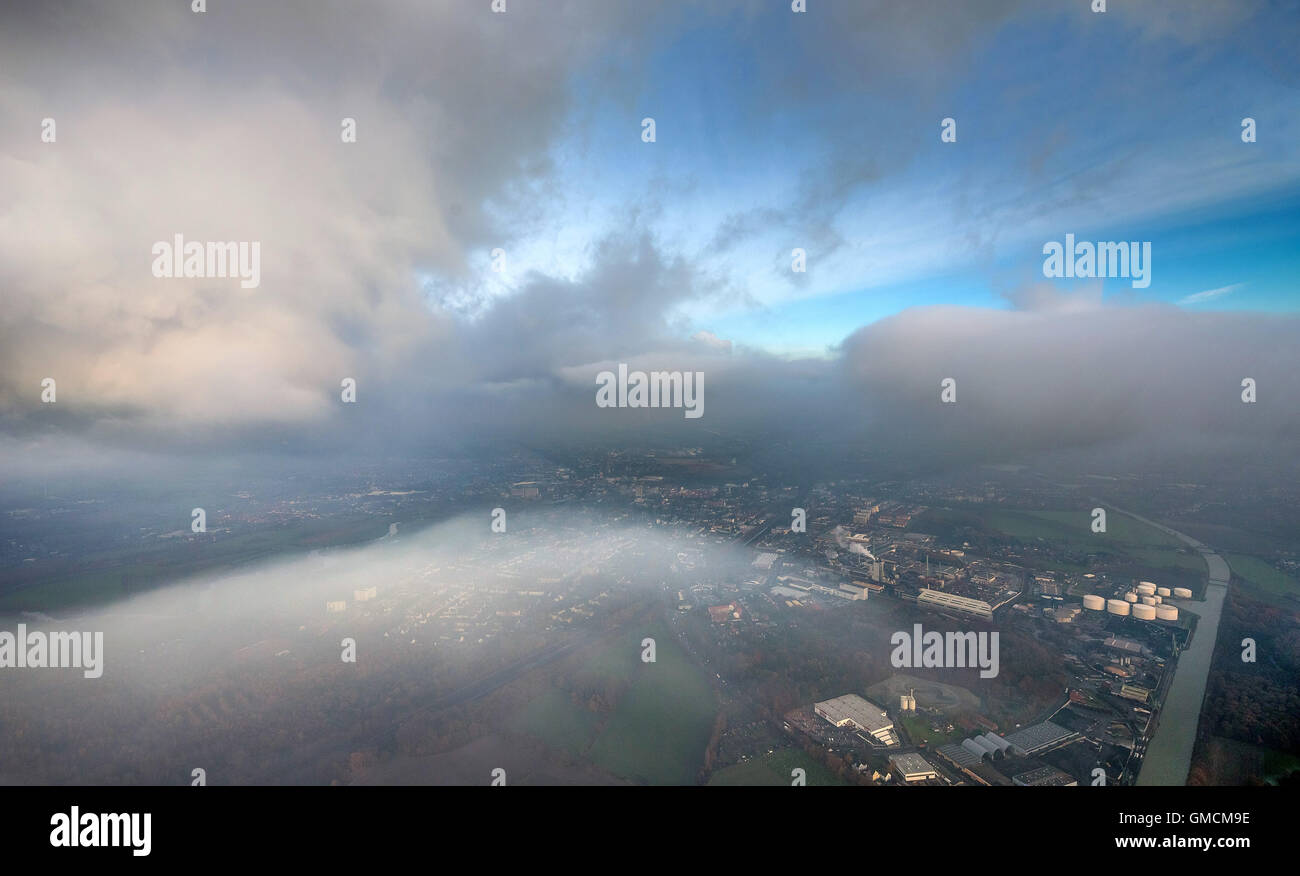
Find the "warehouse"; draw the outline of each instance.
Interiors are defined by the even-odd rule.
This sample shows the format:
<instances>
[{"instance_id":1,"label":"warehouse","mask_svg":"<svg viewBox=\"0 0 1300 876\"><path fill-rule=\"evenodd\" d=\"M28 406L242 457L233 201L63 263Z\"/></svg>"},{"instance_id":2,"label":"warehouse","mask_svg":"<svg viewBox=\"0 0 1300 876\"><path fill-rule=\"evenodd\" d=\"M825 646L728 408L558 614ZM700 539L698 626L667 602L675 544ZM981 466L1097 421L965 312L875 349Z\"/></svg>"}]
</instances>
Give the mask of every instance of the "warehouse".
<instances>
[{"instance_id":1,"label":"warehouse","mask_svg":"<svg viewBox=\"0 0 1300 876\"><path fill-rule=\"evenodd\" d=\"M890 759L891 770L895 776L908 783L938 778L938 774L934 767L918 754L914 753L897 754Z\"/></svg>"},{"instance_id":2,"label":"warehouse","mask_svg":"<svg viewBox=\"0 0 1300 876\"><path fill-rule=\"evenodd\" d=\"M942 591L923 589L918 594L917 601L919 605L940 609L949 609L986 618L992 618L992 609L989 603L982 600L977 600L959 596Z\"/></svg>"},{"instance_id":3,"label":"warehouse","mask_svg":"<svg viewBox=\"0 0 1300 876\"><path fill-rule=\"evenodd\" d=\"M848 694L826 701L815 703L814 710L816 714L838 727L849 726L867 733L878 740L887 744L894 739L892 722L882 708L855 694Z\"/></svg>"}]
</instances>

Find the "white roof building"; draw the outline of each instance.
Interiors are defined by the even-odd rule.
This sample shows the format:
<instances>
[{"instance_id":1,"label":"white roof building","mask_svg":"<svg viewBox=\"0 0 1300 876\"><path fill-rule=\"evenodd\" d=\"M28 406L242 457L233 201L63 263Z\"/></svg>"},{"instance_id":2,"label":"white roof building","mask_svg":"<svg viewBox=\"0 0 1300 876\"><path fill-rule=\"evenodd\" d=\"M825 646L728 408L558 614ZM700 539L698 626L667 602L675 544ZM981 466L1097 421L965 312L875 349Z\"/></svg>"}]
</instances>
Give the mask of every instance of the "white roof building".
<instances>
[{"instance_id":1,"label":"white roof building","mask_svg":"<svg viewBox=\"0 0 1300 876\"><path fill-rule=\"evenodd\" d=\"M981 617L992 618L992 608L987 601L971 599L942 591L927 589L919 590L917 601L919 605L956 610Z\"/></svg>"},{"instance_id":2,"label":"white roof building","mask_svg":"<svg viewBox=\"0 0 1300 876\"><path fill-rule=\"evenodd\" d=\"M892 733L893 723L882 708L855 694L848 694L826 701L815 703L814 710L816 714L838 727L850 726L867 733L886 744L894 738Z\"/></svg>"},{"instance_id":3,"label":"white roof building","mask_svg":"<svg viewBox=\"0 0 1300 876\"><path fill-rule=\"evenodd\" d=\"M934 767L918 754L914 753L906 753L893 756L890 760L894 772L906 782L922 781L937 778L938 774Z\"/></svg>"}]
</instances>

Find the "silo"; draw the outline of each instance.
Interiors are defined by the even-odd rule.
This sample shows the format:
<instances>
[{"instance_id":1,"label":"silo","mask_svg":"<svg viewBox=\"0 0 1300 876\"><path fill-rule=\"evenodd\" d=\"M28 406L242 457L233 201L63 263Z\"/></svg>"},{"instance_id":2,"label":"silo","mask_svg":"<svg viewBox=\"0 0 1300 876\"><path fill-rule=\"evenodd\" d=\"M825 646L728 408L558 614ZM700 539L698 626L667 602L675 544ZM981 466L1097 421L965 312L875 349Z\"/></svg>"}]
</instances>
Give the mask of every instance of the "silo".
<instances>
[{"instance_id":1,"label":"silo","mask_svg":"<svg viewBox=\"0 0 1300 876\"><path fill-rule=\"evenodd\" d=\"M1132 603L1136 603L1138 600L1138 594L1132 591L1128 591L1130 592L1125 593L1123 598L1127 602Z\"/></svg>"},{"instance_id":2,"label":"silo","mask_svg":"<svg viewBox=\"0 0 1300 876\"><path fill-rule=\"evenodd\" d=\"M1136 588L1136 592L1142 595L1154 595L1156 592L1156 585L1151 582L1140 582Z\"/></svg>"},{"instance_id":3,"label":"silo","mask_svg":"<svg viewBox=\"0 0 1300 876\"><path fill-rule=\"evenodd\" d=\"M1118 599L1111 599L1107 601L1107 612L1121 616L1127 616L1130 612L1130 605L1127 601Z\"/></svg>"},{"instance_id":4,"label":"silo","mask_svg":"<svg viewBox=\"0 0 1300 876\"><path fill-rule=\"evenodd\" d=\"M1169 621L1176 621L1178 617L1178 610L1175 606L1163 604L1155 607L1157 619Z\"/></svg>"},{"instance_id":5,"label":"silo","mask_svg":"<svg viewBox=\"0 0 1300 876\"><path fill-rule=\"evenodd\" d=\"M1146 606L1154 606L1157 602L1157 597L1149 595L1142 595L1141 598L1141 602Z\"/></svg>"},{"instance_id":6,"label":"silo","mask_svg":"<svg viewBox=\"0 0 1300 876\"><path fill-rule=\"evenodd\" d=\"M1173 595L1179 598L1190 599L1192 596L1192 592L1189 588L1183 587L1175 587L1173 590Z\"/></svg>"},{"instance_id":7,"label":"silo","mask_svg":"<svg viewBox=\"0 0 1300 876\"><path fill-rule=\"evenodd\" d=\"M1083 597L1083 608L1091 610L1100 611L1105 608L1105 600L1100 596L1092 594L1088 594Z\"/></svg>"},{"instance_id":8,"label":"silo","mask_svg":"<svg viewBox=\"0 0 1300 876\"><path fill-rule=\"evenodd\" d=\"M1162 586L1157 588L1157 595L1162 597L1166 597L1171 595L1171 588Z\"/></svg>"},{"instance_id":9,"label":"silo","mask_svg":"<svg viewBox=\"0 0 1300 876\"><path fill-rule=\"evenodd\" d=\"M1157 596L1152 597L1154 604L1161 604L1163 601L1163 597L1159 595L1155 595Z\"/></svg>"},{"instance_id":10,"label":"silo","mask_svg":"<svg viewBox=\"0 0 1300 876\"><path fill-rule=\"evenodd\" d=\"M1132 617L1144 620L1154 620L1156 617L1156 606L1149 604L1141 604L1132 606Z\"/></svg>"}]
</instances>

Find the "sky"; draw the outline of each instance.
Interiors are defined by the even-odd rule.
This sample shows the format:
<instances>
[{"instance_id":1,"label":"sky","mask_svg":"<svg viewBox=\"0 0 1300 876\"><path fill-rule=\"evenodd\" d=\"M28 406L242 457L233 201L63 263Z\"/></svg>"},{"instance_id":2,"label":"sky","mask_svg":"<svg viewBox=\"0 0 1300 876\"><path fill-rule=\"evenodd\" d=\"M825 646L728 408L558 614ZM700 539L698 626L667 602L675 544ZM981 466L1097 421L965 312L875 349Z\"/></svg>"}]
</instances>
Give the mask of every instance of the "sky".
<instances>
[{"instance_id":1,"label":"sky","mask_svg":"<svg viewBox=\"0 0 1300 876\"><path fill-rule=\"evenodd\" d=\"M634 3L574 0L510 0L501 15L487 1L212 3L159 2L6 4L0 17L0 458L22 467L37 453L157 450L201 453L389 446L492 437L617 441L644 411L616 421L593 405L594 374L619 362L709 374L707 428L755 434L799 422L856 428L848 399L883 421L932 429L940 378L979 379L954 433L993 444L1009 419L1053 446L1084 429L1071 411L1103 412L1124 430L1220 427L1267 440L1295 437L1296 326L1300 215L1296 2L1112 2L1099 14L1086 2L810 1L802 14L782 0ZM261 285L249 290L229 278L156 278L150 247L173 239L260 242ZM1066 237L1151 243L1150 282L1043 277L1043 246ZM1236 397L1247 374L1267 389L1250 421ZM1027 379L1069 386L1027 406ZM340 380L357 380L358 405L340 404ZM57 379L58 402L41 402L44 378ZM342 142L342 119L356 120L356 142ZM943 119L955 120L955 142L940 139ZM666 410L649 422L685 430ZM1243 118L1255 120L1255 142L1243 142ZM806 271L792 271L793 250L804 251Z\"/></svg>"}]
</instances>

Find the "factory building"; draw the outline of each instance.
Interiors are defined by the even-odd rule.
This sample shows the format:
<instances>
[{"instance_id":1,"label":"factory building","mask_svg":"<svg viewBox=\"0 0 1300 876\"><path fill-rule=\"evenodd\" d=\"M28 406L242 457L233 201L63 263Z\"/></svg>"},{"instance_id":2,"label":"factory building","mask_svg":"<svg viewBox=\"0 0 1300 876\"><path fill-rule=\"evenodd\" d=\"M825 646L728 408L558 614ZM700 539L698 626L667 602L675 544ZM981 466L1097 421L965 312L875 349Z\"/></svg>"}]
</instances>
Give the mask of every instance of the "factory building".
<instances>
[{"instance_id":1,"label":"factory building","mask_svg":"<svg viewBox=\"0 0 1300 876\"><path fill-rule=\"evenodd\" d=\"M1009 743L1015 753L1021 753L1031 755L1054 747L1077 737L1078 733L1066 729L1049 721L1045 721L1008 735L1005 741Z\"/></svg>"},{"instance_id":2,"label":"factory building","mask_svg":"<svg viewBox=\"0 0 1300 876\"><path fill-rule=\"evenodd\" d=\"M865 732L883 744L890 745L898 743L893 731L893 723L882 708L855 694L848 694L830 700L814 703L814 713L838 727L850 727Z\"/></svg>"},{"instance_id":3,"label":"factory building","mask_svg":"<svg viewBox=\"0 0 1300 876\"><path fill-rule=\"evenodd\" d=\"M918 754L912 753L894 755L890 760L891 772L905 782L912 782L923 781L937 778L938 774L934 767Z\"/></svg>"},{"instance_id":4,"label":"factory building","mask_svg":"<svg viewBox=\"0 0 1300 876\"><path fill-rule=\"evenodd\" d=\"M1144 703L1149 701L1151 693L1149 689L1137 685L1127 684L1122 684L1119 694L1122 697Z\"/></svg>"},{"instance_id":5,"label":"factory building","mask_svg":"<svg viewBox=\"0 0 1300 876\"><path fill-rule=\"evenodd\" d=\"M955 610L985 618L992 618L992 609L988 602L963 597L941 591L927 589L923 589L918 593L917 601L919 605L942 609Z\"/></svg>"},{"instance_id":6,"label":"factory building","mask_svg":"<svg viewBox=\"0 0 1300 876\"><path fill-rule=\"evenodd\" d=\"M993 741L986 735L980 735L961 741L961 747L981 760L1003 759L1004 754L1004 747ZM998 740L1002 742L1005 746L1005 740ZM1011 747L1006 744L1006 748Z\"/></svg>"}]
</instances>

